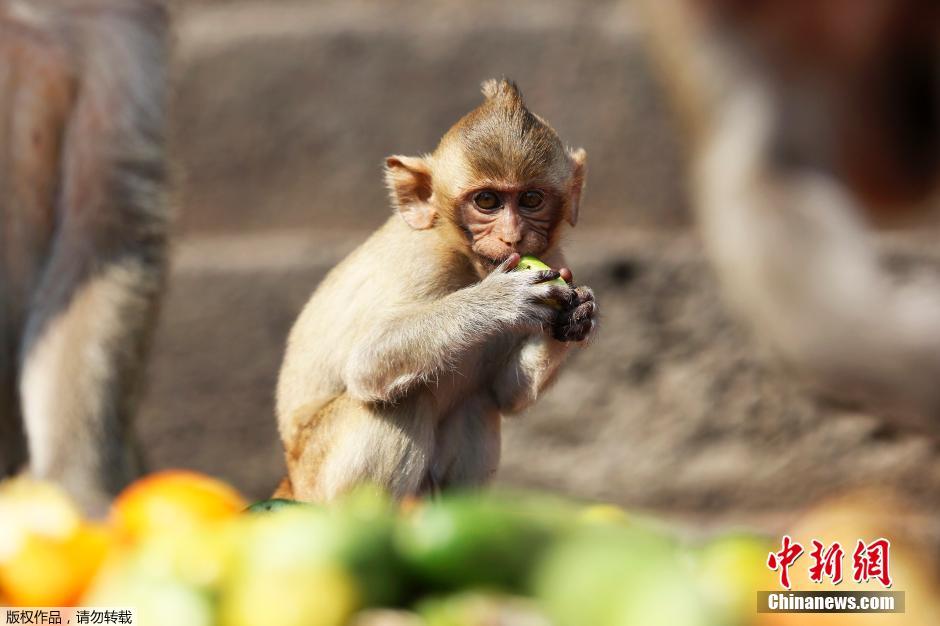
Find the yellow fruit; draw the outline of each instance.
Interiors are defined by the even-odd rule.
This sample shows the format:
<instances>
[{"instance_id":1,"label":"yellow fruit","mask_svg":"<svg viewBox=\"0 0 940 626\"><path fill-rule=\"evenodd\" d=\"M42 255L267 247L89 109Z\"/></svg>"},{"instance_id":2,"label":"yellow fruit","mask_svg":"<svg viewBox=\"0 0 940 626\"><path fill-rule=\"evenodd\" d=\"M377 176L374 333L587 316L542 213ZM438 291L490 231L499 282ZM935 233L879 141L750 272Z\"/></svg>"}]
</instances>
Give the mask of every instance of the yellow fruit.
<instances>
[{"instance_id":1,"label":"yellow fruit","mask_svg":"<svg viewBox=\"0 0 940 626\"><path fill-rule=\"evenodd\" d=\"M0 562L17 553L28 535L35 534L55 538L65 539L75 532L81 523L81 517L77 509L65 493L53 485L25 478L17 478L0 484Z\"/></svg>"},{"instance_id":2,"label":"yellow fruit","mask_svg":"<svg viewBox=\"0 0 940 626\"><path fill-rule=\"evenodd\" d=\"M579 515L579 520L587 524L610 525L619 525L629 523L629 517L625 510L617 506L609 504L595 504L587 507L582 510Z\"/></svg>"},{"instance_id":3,"label":"yellow fruit","mask_svg":"<svg viewBox=\"0 0 940 626\"><path fill-rule=\"evenodd\" d=\"M150 475L132 484L114 501L111 513L111 521L119 536L126 540L137 541L144 537L160 533L192 529L231 518L245 509L246 502L239 493L221 481L194 472L172 470Z\"/></svg>"},{"instance_id":4,"label":"yellow fruit","mask_svg":"<svg viewBox=\"0 0 940 626\"><path fill-rule=\"evenodd\" d=\"M774 547L771 541L760 537L739 534L726 536L714 539L693 553L693 570L714 610L728 623L753 613L756 593L760 591L777 589L777 575L766 566L767 557Z\"/></svg>"},{"instance_id":5,"label":"yellow fruit","mask_svg":"<svg viewBox=\"0 0 940 626\"><path fill-rule=\"evenodd\" d=\"M83 523L69 535L63 538L31 533L26 534L17 550L0 562L0 585L6 598L12 605L27 606L66 606L74 604L90 583L108 553L111 542L110 536L103 527Z\"/></svg>"},{"instance_id":6,"label":"yellow fruit","mask_svg":"<svg viewBox=\"0 0 940 626\"><path fill-rule=\"evenodd\" d=\"M218 622L223 626L255 626L259 624L276 624L280 626L344 626L359 607L359 592L354 582L344 569L324 563L318 566L297 565L260 571L245 571L223 592Z\"/></svg>"}]
</instances>

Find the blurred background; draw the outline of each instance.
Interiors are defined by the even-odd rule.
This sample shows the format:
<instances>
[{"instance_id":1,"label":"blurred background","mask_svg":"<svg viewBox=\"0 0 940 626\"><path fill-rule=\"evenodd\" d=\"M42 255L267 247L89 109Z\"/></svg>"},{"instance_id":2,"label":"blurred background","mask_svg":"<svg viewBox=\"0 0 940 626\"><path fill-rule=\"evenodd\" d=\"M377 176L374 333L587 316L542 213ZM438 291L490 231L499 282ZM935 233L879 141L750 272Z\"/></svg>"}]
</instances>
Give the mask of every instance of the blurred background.
<instances>
[{"instance_id":1,"label":"blurred background","mask_svg":"<svg viewBox=\"0 0 940 626\"><path fill-rule=\"evenodd\" d=\"M685 180L683 141L646 52L644 23L630 0L495 1L425 0L210 1L178 2L172 121L174 156L181 176L172 275L150 366L149 389L137 422L151 468L189 467L223 477L253 497L268 496L284 472L273 412L273 391L288 329L325 272L390 215L380 169L385 155L430 152L443 131L480 101L479 82L504 75L517 80L531 109L546 118L569 144L587 149L589 170L581 223L568 236L567 249L576 280L594 287L604 316L596 344L572 361L555 387L528 414L506 421L500 484L543 488L587 499L602 499L703 524L728 522L772 530L818 500L857 487L879 486L912 499L918 512L930 518L940 502L940 453L929 438L888 428L876 415L823 405L765 358L751 334L725 311L693 225ZM940 259L922 232L894 233L883 243L890 262L904 268L940 268Z\"/></svg>"}]
</instances>

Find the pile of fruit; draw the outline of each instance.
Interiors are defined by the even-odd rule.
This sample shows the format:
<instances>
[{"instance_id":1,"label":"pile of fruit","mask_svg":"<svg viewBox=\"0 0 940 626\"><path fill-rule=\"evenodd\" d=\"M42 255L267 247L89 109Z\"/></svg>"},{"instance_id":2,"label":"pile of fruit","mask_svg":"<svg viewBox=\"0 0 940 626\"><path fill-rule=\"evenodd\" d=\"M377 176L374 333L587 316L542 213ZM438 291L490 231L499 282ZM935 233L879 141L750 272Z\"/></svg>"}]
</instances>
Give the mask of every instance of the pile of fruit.
<instances>
[{"instance_id":1,"label":"pile of fruit","mask_svg":"<svg viewBox=\"0 0 940 626\"><path fill-rule=\"evenodd\" d=\"M138 624L171 624L175 626L282 626L403 625L426 626L644 625L697 626L745 624L753 615L754 591L766 581L765 558L770 546L763 539L730 537L691 547L611 506L588 506L538 495L455 495L432 502L412 502L399 507L374 490L359 491L326 508L272 500L249 507L233 489L210 478L186 472L164 472L138 481L116 500L106 523L86 521L55 487L20 479L0 485L0 603L27 606L59 606L77 604L136 608Z\"/></svg>"},{"instance_id":2,"label":"pile of fruit","mask_svg":"<svg viewBox=\"0 0 940 626\"><path fill-rule=\"evenodd\" d=\"M19 479L0 485L0 605L134 607L137 624L184 626L739 626L756 623L755 590L777 589L776 576L764 565L774 543L763 538L735 535L694 542L610 505L589 506L539 494L455 494L437 500L394 504L376 490L360 490L327 507L271 500L248 507L238 493L214 479L186 472L166 472L150 476L129 487L115 502L106 522L86 521L55 487Z\"/></svg>"}]
</instances>

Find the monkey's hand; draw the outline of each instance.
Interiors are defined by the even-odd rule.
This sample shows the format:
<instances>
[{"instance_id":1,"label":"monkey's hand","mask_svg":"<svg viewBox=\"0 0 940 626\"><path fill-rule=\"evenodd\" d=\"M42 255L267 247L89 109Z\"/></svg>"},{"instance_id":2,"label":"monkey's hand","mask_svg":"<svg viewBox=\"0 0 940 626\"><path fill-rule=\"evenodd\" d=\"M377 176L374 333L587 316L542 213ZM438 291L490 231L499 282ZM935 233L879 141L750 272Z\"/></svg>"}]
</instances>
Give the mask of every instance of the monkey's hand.
<instances>
[{"instance_id":1,"label":"monkey's hand","mask_svg":"<svg viewBox=\"0 0 940 626\"><path fill-rule=\"evenodd\" d=\"M559 306L566 310L573 305L576 292L568 287L549 283L561 276L558 271L552 270L512 272L520 257L514 254L476 286L482 298L482 304L495 313L497 319L511 328L517 328L529 332L542 332L553 327L559 314Z\"/></svg>"},{"instance_id":2,"label":"monkey's hand","mask_svg":"<svg viewBox=\"0 0 940 626\"><path fill-rule=\"evenodd\" d=\"M552 328L552 335L556 340L566 342L579 342L592 338L597 326L597 315L598 309L593 292L588 286L580 286L569 290L570 294L563 309L558 313Z\"/></svg>"}]
</instances>

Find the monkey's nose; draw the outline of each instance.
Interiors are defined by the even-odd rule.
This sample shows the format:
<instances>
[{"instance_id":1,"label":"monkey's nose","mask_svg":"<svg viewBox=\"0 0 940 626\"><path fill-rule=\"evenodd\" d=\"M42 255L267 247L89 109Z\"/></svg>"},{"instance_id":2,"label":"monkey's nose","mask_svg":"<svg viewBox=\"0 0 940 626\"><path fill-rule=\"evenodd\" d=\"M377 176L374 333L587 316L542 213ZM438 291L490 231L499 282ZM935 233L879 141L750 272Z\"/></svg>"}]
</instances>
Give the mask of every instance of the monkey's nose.
<instances>
[{"instance_id":1,"label":"monkey's nose","mask_svg":"<svg viewBox=\"0 0 940 626\"><path fill-rule=\"evenodd\" d=\"M505 230L500 233L499 238L502 242L514 249L516 245L521 241L522 237L520 231L505 231Z\"/></svg>"}]
</instances>

